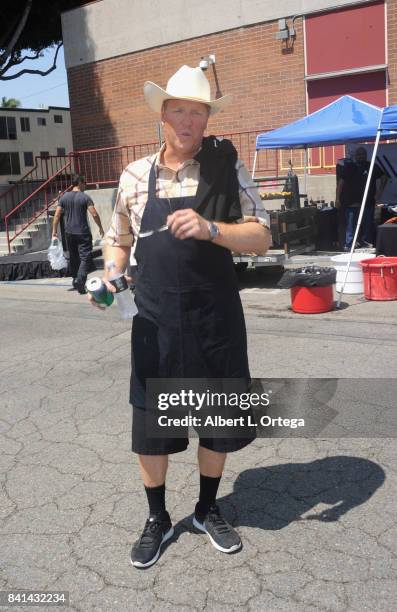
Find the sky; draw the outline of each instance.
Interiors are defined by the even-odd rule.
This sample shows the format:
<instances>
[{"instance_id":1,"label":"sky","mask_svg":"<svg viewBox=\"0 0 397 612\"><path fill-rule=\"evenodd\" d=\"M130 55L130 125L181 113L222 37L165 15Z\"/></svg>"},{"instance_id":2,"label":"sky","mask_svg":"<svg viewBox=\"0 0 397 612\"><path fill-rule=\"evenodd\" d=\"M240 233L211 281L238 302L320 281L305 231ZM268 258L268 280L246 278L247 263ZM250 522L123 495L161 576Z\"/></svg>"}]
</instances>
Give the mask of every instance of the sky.
<instances>
[{"instance_id":1,"label":"sky","mask_svg":"<svg viewBox=\"0 0 397 612\"><path fill-rule=\"evenodd\" d=\"M47 76L33 75L25 75L9 81L0 81L0 99L4 96L8 98L15 98L21 101L21 108L37 108L41 106L60 106L69 107L69 100L66 71L64 57L63 46L58 55L57 64L57 68ZM52 65L55 48L45 50L43 57L33 61L25 61L18 69L24 68L46 70ZM11 73L18 71L15 68Z\"/></svg>"}]
</instances>

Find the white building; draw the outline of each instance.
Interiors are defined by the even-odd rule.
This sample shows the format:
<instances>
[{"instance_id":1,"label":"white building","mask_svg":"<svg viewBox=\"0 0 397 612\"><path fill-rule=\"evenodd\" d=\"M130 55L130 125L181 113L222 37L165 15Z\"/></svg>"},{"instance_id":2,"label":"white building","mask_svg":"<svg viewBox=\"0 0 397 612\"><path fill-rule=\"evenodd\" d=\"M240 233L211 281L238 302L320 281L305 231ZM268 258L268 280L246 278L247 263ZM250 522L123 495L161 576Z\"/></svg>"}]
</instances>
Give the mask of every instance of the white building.
<instances>
[{"instance_id":1,"label":"white building","mask_svg":"<svg viewBox=\"0 0 397 612\"><path fill-rule=\"evenodd\" d=\"M31 171L35 164L36 156L46 157L67 154L73 149L70 119L70 109L63 107L50 107L41 109L15 108L0 108L0 185L4 187L9 183L14 183Z\"/></svg>"}]
</instances>

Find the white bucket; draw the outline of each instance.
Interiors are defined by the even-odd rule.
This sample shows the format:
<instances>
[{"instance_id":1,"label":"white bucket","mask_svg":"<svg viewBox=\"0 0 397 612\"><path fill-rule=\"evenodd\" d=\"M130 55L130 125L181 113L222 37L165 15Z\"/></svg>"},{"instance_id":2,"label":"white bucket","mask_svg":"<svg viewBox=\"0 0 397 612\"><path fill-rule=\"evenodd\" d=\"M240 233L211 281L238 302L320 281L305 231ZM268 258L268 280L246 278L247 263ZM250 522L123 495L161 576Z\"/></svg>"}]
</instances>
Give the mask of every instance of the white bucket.
<instances>
[{"instance_id":1,"label":"white bucket","mask_svg":"<svg viewBox=\"0 0 397 612\"><path fill-rule=\"evenodd\" d=\"M364 289L363 284L363 275L362 268L359 263L361 260L372 258L376 256L374 253L353 253L351 262L344 289L344 293L349 294L358 294L363 293ZM337 271L336 278L336 291L340 292L342 288L346 272L348 262L350 258L350 253L345 253L331 257L331 261L334 262L334 267Z\"/></svg>"}]
</instances>

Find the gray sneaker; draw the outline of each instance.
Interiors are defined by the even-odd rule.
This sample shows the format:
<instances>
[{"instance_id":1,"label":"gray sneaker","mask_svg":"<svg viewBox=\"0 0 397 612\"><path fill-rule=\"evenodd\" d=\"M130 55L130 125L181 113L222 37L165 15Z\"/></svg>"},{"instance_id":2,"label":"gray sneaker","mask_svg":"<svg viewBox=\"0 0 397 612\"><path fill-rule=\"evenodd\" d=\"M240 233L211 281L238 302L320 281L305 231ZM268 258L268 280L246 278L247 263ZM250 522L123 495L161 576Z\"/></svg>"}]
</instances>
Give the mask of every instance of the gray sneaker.
<instances>
[{"instance_id":1,"label":"gray sneaker","mask_svg":"<svg viewBox=\"0 0 397 612\"><path fill-rule=\"evenodd\" d=\"M241 539L238 534L228 522L220 515L220 511L218 505L213 505L205 516L198 516L196 513L193 518L193 524L196 529L207 534L211 542L216 549L225 553L231 553L240 549L242 545Z\"/></svg>"},{"instance_id":2,"label":"gray sneaker","mask_svg":"<svg viewBox=\"0 0 397 612\"><path fill-rule=\"evenodd\" d=\"M142 534L138 540L134 545L131 552L131 561L132 565L138 568L146 568L151 566L158 560L162 544L173 536L174 530L168 512L162 517L150 516L147 520Z\"/></svg>"}]
</instances>

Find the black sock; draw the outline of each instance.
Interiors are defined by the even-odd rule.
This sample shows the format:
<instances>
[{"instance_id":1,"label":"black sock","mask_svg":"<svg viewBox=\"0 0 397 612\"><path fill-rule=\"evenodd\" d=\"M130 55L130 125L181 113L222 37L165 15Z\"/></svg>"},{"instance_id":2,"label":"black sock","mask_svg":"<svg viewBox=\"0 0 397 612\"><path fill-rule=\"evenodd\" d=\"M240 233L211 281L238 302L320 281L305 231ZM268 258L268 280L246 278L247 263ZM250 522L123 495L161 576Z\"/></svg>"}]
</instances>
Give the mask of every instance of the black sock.
<instances>
[{"instance_id":1,"label":"black sock","mask_svg":"<svg viewBox=\"0 0 397 612\"><path fill-rule=\"evenodd\" d=\"M196 516L202 515L206 515L210 507L215 504L216 498L217 493L221 477L211 477L200 474L200 489L199 500L196 505L195 512Z\"/></svg>"},{"instance_id":2,"label":"black sock","mask_svg":"<svg viewBox=\"0 0 397 612\"><path fill-rule=\"evenodd\" d=\"M147 497L149 506L149 511L150 515L164 515L166 511L165 502L165 484L155 487L145 487Z\"/></svg>"}]
</instances>

